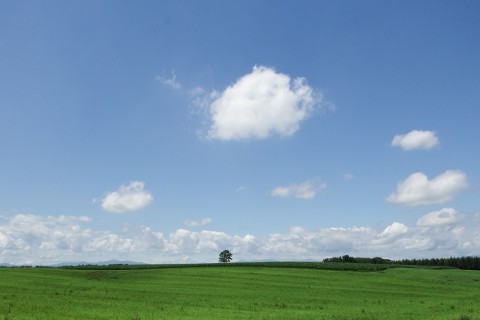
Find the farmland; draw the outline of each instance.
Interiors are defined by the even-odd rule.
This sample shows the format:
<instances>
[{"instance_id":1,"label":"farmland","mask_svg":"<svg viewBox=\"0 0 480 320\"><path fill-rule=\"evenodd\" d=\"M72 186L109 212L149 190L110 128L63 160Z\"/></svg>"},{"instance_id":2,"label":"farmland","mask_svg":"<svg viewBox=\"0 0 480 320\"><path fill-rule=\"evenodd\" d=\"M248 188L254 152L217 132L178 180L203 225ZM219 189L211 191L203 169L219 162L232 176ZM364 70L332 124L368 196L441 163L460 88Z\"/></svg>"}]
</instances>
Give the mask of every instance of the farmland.
<instances>
[{"instance_id":1,"label":"farmland","mask_svg":"<svg viewBox=\"0 0 480 320\"><path fill-rule=\"evenodd\" d=\"M454 269L393 268L373 269L372 265L354 266L358 271L350 271L345 263L342 271L332 270L340 265L324 264L324 269L319 268L320 264L285 264L233 264L226 266L216 265L164 266L112 267L85 267L81 269L51 268L0 268L0 319L212 319L444 319L457 320L480 319L480 272Z\"/></svg>"}]
</instances>

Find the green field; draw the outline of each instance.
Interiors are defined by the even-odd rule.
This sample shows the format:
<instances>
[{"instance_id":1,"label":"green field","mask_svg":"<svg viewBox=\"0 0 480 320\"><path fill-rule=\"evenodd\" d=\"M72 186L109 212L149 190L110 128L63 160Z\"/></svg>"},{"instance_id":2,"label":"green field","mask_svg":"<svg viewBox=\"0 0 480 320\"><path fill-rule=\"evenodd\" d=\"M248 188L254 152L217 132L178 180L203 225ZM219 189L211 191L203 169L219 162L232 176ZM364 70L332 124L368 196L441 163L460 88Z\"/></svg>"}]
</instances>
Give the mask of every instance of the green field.
<instances>
[{"instance_id":1,"label":"green field","mask_svg":"<svg viewBox=\"0 0 480 320\"><path fill-rule=\"evenodd\" d=\"M339 271L299 268L248 266L226 266L118 270L80 270L56 268L0 268L0 319L218 319L449 319L454 320L480 319L480 272L451 269L438 270L407 268L394 268L372 272Z\"/></svg>"}]
</instances>

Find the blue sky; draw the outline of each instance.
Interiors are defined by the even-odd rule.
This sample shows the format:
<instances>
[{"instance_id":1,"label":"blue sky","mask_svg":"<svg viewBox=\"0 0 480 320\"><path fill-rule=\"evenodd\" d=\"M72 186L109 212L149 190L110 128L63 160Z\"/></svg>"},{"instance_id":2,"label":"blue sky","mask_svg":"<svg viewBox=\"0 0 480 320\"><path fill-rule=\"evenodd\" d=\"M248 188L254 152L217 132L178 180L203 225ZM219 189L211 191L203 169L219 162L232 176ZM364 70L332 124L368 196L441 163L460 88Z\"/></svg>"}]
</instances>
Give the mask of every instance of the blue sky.
<instances>
[{"instance_id":1,"label":"blue sky","mask_svg":"<svg viewBox=\"0 0 480 320\"><path fill-rule=\"evenodd\" d=\"M480 251L480 40L480 4L476 1L148 1L120 3L116 1L3 1L0 6L0 262L46 264L68 261L98 261L116 258L148 262L213 262L224 248L232 251L234 260L309 260L344 254L401 258L475 255Z\"/></svg>"}]
</instances>

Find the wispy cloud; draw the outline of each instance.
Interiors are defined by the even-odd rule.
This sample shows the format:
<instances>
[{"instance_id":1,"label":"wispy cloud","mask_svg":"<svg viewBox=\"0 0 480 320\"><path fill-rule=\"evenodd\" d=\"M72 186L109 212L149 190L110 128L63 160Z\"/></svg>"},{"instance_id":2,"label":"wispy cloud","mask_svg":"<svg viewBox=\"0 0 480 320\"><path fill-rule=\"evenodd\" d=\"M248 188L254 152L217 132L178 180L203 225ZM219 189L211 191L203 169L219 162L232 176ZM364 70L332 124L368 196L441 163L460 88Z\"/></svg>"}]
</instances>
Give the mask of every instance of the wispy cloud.
<instances>
[{"instance_id":1,"label":"wispy cloud","mask_svg":"<svg viewBox=\"0 0 480 320\"><path fill-rule=\"evenodd\" d=\"M178 90L182 88L182 85L178 82L176 74L174 70L173 69L170 76L160 76L158 75L154 78L158 81L164 85L171 88L175 90Z\"/></svg>"},{"instance_id":2,"label":"wispy cloud","mask_svg":"<svg viewBox=\"0 0 480 320\"><path fill-rule=\"evenodd\" d=\"M302 199L304 200L311 199L315 198L316 194L322 190L326 189L326 183L320 180L316 179L317 180L312 180L303 182L299 184L292 184L285 186L279 186L275 188L270 192L272 196L279 197L294 197L298 199Z\"/></svg>"},{"instance_id":3,"label":"wispy cloud","mask_svg":"<svg viewBox=\"0 0 480 320\"><path fill-rule=\"evenodd\" d=\"M189 94L192 96L199 96L205 94L206 90L202 87L198 86L194 88L189 91Z\"/></svg>"},{"instance_id":4,"label":"wispy cloud","mask_svg":"<svg viewBox=\"0 0 480 320\"><path fill-rule=\"evenodd\" d=\"M188 227L196 228L197 227L202 227L208 225L212 223L212 219L210 218L204 218L198 221L190 220L185 221L184 224Z\"/></svg>"},{"instance_id":5,"label":"wispy cloud","mask_svg":"<svg viewBox=\"0 0 480 320\"><path fill-rule=\"evenodd\" d=\"M102 209L108 212L119 213L136 211L141 209L149 205L153 200L152 194L148 191L144 190L144 182L137 181L133 181L126 185L121 185L116 191L108 193L101 201L101 205Z\"/></svg>"},{"instance_id":6,"label":"wispy cloud","mask_svg":"<svg viewBox=\"0 0 480 320\"><path fill-rule=\"evenodd\" d=\"M420 172L414 173L401 182L397 186L397 190L387 197L387 201L398 204L402 204L412 206L434 204L442 204L452 200L459 191L467 187L468 184L466 175L462 171L456 170L449 170L430 180L428 178L424 173Z\"/></svg>"},{"instance_id":7,"label":"wispy cloud","mask_svg":"<svg viewBox=\"0 0 480 320\"><path fill-rule=\"evenodd\" d=\"M438 138L435 132L429 131L414 130L404 135L396 135L393 139L391 143L392 146L399 147L404 150L408 151L416 149L430 149L436 146L440 143Z\"/></svg>"}]
</instances>

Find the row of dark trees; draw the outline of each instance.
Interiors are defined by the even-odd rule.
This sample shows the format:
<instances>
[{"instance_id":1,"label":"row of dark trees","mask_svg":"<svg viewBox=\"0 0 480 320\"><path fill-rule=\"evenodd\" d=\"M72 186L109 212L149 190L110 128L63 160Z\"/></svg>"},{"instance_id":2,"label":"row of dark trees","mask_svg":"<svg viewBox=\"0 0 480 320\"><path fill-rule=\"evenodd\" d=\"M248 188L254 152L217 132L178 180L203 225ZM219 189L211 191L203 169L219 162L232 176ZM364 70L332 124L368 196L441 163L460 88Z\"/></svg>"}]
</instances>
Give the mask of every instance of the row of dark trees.
<instances>
[{"instance_id":1,"label":"row of dark trees","mask_svg":"<svg viewBox=\"0 0 480 320\"><path fill-rule=\"evenodd\" d=\"M429 266L448 267L452 267L462 269L476 270L480 270L480 257L475 256L461 257L440 258L420 259L410 259L394 260L386 259L379 257L370 258L358 257L352 257L348 255L344 255L344 256L328 258L324 259L323 262L352 263L361 263L384 264L407 265Z\"/></svg>"},{"instance_id":2,"label":"row of dark trees","mask_svg":"<svg viewBox=\"0 0 480 320\"><path fill-rule=\"evenodd\" d=\"M472 257L458 257L442 258L420 259L406 259L395 261L396 264L409 265L436 266L443 267L453 267L461 269L480 270L480 257Z\"/></svg>"},{"instance_id":3,"label":"row of dark trees","mask_svg":"<svg viewBox=\"0 0 480 320\"><path fill-rule=\"evenodd\" d=\"M392 264L392 260L386 259L379 257L370 258L358 257L354 257L347 255L342 256L327 258L324 259L323 262L327 262L346 263L364 263L383 264Z\"/></svg>"}]
</instances>

